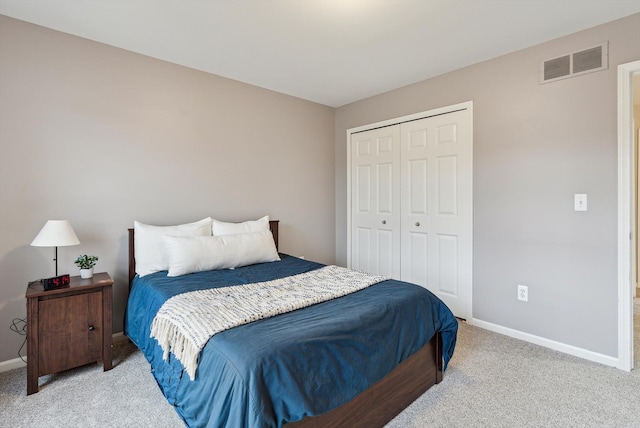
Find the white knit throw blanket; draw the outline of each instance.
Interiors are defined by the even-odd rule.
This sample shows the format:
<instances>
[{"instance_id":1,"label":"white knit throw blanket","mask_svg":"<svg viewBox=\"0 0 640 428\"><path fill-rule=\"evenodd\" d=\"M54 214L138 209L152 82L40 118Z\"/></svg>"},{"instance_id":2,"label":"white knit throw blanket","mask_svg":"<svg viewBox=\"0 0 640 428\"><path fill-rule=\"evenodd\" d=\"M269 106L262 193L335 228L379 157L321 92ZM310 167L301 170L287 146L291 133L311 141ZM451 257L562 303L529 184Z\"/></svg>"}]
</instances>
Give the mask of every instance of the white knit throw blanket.
<instances>
[{"instance_id":1,"label":"white knit throw blanket","mask_svg":"<svg viewBox=\"0 0 640 428\"><path fill-rule=\"evenodd\" d=\"M151 337L156 338L164 352L163 357L167 361L170 351L182 363L191 380L195 379L199 353L212 336L230 328L291 311L336 298L358 291L389 278L381 276L364 273L336 266L327 266L313 271L265 282L194 291L176 295L165 302L156 315L151 326Z\"/></svg>"}]
</instances>

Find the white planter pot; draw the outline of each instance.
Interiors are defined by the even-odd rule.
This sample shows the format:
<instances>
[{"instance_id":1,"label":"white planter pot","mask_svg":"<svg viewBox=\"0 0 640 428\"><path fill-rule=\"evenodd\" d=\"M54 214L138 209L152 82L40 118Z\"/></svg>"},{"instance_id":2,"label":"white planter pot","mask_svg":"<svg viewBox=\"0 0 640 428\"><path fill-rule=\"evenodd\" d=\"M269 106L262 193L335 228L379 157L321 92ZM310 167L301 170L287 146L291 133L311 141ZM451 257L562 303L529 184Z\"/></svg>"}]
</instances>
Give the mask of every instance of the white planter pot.
<instances>
[{"instance_id":1,"label":"white planter pot","mask_svg":"<svg viewBox=\"0 0 640 428\"><path fill-rule=\"evenodd\" d=\"M93 276L93 268L88 268L90 269L80 269L80 274L81 278L85 279L92 278Z\"/></svg>"}]
</instances>

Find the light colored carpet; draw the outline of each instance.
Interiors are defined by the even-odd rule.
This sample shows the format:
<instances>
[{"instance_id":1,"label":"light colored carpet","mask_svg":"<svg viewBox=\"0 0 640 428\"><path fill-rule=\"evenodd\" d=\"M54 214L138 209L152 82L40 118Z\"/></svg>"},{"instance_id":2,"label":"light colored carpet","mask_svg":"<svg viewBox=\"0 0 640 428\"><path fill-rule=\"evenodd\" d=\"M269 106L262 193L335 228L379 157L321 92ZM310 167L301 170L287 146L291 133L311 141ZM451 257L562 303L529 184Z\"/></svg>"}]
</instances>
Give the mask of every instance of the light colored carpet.
<instances>
[{"instance_id":1,"label":"light colored carpet","mask_svg":"<svg viewBox=\"0 0 640 428\"><path fill-rule=\"evenodd\" d=\"M458 346L442 383L431 388L390 423L387 428L426 427L593 427L640 428L640 369L628 373L474 327L461 322Z\"/></svg>"},{"instance_id":2,"label":"light colored carpet","mask_svg":"<svg viewBox=\"0 0 640 428\"><path fill-rule=\"evenodd\" d=\"M387 428L423 427L640 427L640 370L628 373L577 358L461 323L456 352L442 383L433 387L390 423ZM114 369L105 373L98 364L40 378L40 393L26 397L26 368L0 373L0 427L147 427L154 426L168 428L184 426L174 410L163 397L142 354L131 344L124 342L114 346ZM635 316L636 350L640 344L640 316ZM640 299L635 300L635 313L640 315ZM640 352L636 351L636 362L640 361Z\"/></svg>"},{"instance_id":3,"label":"light colored carpet","mask_svg":"<svg viewBox=\"0 0 640 428\"><path fill-rule=\"evenodd\" d=\"M0 427L58 428L83 427L185 427L180 418L163 396L150 371L150 367L146 360L133 344L124 341L115 345L113 351L113 369L104 373L101 365L93 364L56 374L40 377L40 389L38 393L26 397L26 368L16 369L0 374Z\"/></svg>"}]
</instances>

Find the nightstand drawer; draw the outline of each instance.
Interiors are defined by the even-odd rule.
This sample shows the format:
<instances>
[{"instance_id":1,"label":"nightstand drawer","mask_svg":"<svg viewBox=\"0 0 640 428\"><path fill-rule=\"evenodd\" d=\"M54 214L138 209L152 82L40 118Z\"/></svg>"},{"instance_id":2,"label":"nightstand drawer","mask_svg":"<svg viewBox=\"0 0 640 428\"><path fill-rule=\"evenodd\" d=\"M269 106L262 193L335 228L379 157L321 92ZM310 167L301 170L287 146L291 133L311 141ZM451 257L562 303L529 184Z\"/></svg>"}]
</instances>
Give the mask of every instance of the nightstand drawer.
<instances>
[{"instance_id":1,"label":"nightstand drawer","mask_svg":"<svg viewBox=\"0 0 640 428\"><path fill-rule=\"evenodd\" d=\"M54 373L96 361L102 358L103 333L102 322L102 292L98 291L62 298L57 298L39 301L39 307L39 376Z\"/></svg>"}]
</instances>

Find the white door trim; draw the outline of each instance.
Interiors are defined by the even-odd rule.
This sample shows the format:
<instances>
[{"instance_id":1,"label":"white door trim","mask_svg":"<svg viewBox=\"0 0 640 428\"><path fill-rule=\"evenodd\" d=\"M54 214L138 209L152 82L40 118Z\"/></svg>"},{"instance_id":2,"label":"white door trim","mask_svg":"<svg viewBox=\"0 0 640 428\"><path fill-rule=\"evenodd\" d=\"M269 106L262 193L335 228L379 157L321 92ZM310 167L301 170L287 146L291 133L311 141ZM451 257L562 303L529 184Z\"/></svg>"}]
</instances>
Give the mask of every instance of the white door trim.
<instances>
[{"instance_id":1,"label":"white door trim","mask_svg":"<svg viewBox=\"0 0 640 428\"><path fill-rule=\"evenodd\" d=\"M631 269L633 265L631 258L632 251L634 224L633 212L634 190L634 135L632 127L633 122L632 109L633 111L632 81L633 75L640 72L640 60L618 66L618 273L618 359L617 368L628 371L633 368L633 298Z\"/></svg>"},{"instance_id":2,"label":"white door trim","mask_svg":"<svg viewBox=\"0 0 640 428\"><path fill-rule=\"evenodd\" d=\"M352 204L351 185L351 151L350 147L351 141L351 134L370 130L381 127L394 125L405 122L466 109L469 111L470 118L469 122L470 144L473 157L473 100L461 103L409 115L386 120L353 128L347 129L346 133L347 155L347 256L347 266L352 267L352 253L351 248L352 244L351 233L352 223L351 208ZM468 319L472 319L472 290L469 290L469 296ZM473 255L473 212L470 236ZM471 189L473 189L473 172L471 174ZM471 203L473 207L473 190L471 192ZM473 274L473 265L470 265L471 277ZM469 285L472 289L472 281Z\"/></svg>"}]
</instances>

